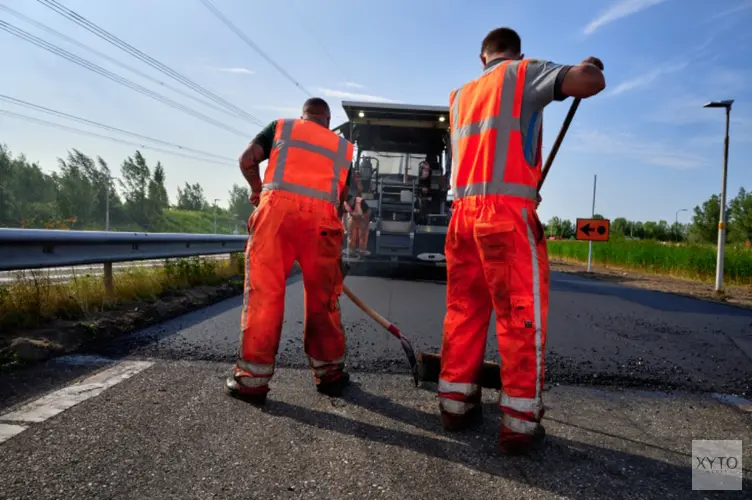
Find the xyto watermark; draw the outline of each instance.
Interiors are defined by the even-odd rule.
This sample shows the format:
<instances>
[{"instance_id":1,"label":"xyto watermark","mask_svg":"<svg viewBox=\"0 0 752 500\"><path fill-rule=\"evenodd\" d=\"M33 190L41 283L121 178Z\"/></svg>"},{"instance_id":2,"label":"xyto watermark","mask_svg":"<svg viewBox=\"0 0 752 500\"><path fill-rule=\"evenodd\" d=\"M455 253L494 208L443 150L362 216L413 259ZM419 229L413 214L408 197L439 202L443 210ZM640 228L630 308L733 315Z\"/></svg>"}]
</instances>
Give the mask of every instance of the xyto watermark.
<instances>
[{"instance_id":1,"label":"xyto watermark","mask_svg":"<svg viewBox=\"0 0 752 500\"><path fill-rule=\"evenodd\" d=\"M742 440L692 440L692 490L742 490L743 479L742 450Z\"/></svg>"}]
</instances>

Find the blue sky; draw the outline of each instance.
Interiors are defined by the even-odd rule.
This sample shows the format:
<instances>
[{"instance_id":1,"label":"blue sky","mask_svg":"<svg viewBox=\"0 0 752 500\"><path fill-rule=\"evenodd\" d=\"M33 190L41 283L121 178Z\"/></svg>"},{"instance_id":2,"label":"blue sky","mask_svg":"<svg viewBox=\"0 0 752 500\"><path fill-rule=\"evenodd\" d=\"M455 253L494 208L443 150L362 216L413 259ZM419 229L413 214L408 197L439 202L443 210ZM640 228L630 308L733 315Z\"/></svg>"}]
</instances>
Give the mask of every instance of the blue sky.
<instances>
[{"instance_id":1,"label":"blue sky","mask_svg":"<svg viewBox=\"0 0 752 500\"><path fill-rule=\"evenodd\" d=\"M334 112L333 123L344 121L339 99L392 101L415 104L447 105L449 90L480 74L479 45L486 32L498 26L511 26L521 34L525 55L573 65L591 54L601 58L606 66L607 90L582 104L544 187L540 215L544 221L555 215L571 219L590 216L593 174L598 174L596 211L610 218L674 221L676 210L691 209L721 189L724 111L701 108L709 100L733 99L728 187L731 196L743 185L752 190L752 37L752 0L578 0L567 2L548 0L509 1L385 0L378 2L280 0L274 1L212 0L220 10L305 89L328 100ZM247 137L230 133L142 95L0 30L1 94L155 138L234 159L260 127L242 119L223 114L132 73L0 10L0 19L243 132ZM265 122L281 117L295 117L307 95L214 17L199 0L59 0L65 6ZM51 171L70 147L103 157L117 174L120 162L136 148L0 115L0 141ZM178 184L201 182L208 198L226 204L231 184L244 182L236 166L225 166L143 150L152 165L159 159L166 168L168 193L174 201ZM33 0L0 0L0 3L182 91L201 96ZM552 104L545 112L544 149L551 145L569 106L569 102ZM127 137L1 102L0 109L127 139ZM690 213L680 213L678 220L688 222Z\"/></svg>"}]
</instances>

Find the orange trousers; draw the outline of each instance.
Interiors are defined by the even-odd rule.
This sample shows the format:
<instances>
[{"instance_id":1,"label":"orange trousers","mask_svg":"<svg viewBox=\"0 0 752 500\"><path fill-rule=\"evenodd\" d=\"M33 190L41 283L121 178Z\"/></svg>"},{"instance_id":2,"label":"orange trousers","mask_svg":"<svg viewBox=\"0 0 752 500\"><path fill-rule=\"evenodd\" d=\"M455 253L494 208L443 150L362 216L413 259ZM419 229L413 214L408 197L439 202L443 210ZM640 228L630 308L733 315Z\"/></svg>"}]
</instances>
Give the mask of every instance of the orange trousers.
<instances>
[{"instance_id":1,"label":"orange trousers","mask_svg":"<svg viewBox=\"0 0 752 500\"><path fill-rule=\"evenodd\" d=\"M301 268L304 287L304 348L317 383L338 380L344 367L345 339L340 317L339 296L342 292L343 275L340 263L343 243L344 231L335 206L329 202L287 192L276 190L262 194L259 205L249 219L249 238L246 248L245 284L241 323L241 336L235 378L246 387L255 389L261 394L268 392L268 384L274 372L282 328L285 302L286 281L296 260Z\"/></svg>"},{"instance_id":2,"label":"orange trousers","mask_svg":"<svg viewBox=\"0 0 752 500\"><path fill-rule=\"evenodd\" d=\"M445 317L441 353L442 363L438 388L441 412L460 417L480 403L480 387L476 381L484 359L488 328L492 311L496 312L496 331L501 363L501 381L500 406L503 414L500 439L525 439L534 432L543 415L542 393L549 285L549 266L545 236L533 203L511 197L497 196L478 197L455 200L445 246L447 265L447 312Z\"/></svg>"},{"instance_id":3,"label":"orange trousers","mask_svg":"<svg viewBox=\"0 0 752 500\"><path fill-rule=\"evenodd\" d=\"M370 218L369 214L359 215L354 215L350 214L347 216L348 238L348 247L351 249L367 250L367 245L369 234L369 228Z\"/></svg>"}]
</instances>

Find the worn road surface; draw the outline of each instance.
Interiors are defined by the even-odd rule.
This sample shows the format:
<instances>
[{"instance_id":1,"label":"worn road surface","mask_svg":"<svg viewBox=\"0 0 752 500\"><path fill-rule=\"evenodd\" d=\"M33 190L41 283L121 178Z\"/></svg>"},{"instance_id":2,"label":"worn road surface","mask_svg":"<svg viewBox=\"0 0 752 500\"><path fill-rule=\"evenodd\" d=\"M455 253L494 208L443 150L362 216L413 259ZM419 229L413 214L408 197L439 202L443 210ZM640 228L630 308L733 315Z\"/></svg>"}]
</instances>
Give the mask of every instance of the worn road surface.
<instances>
[{"instance_id":1,"label":"worn road surface","mask_svg":"<svg viewBox=\"0 0 752 500\"><path fill-rule=\"evenodd\" d=\"M592 498L744 498L752 489L752 406L740 396L752 397L752 311L555 273L552 277L547 354L547 450L526 458L504 458L495 453L498 414L495 390L484 393L485 427L456 435L441 430L434 384L414 388L400 346L344 297L341 302L348 340L348 362L355 381L342 401L316 394L300 341L303 313L300 279L290 280L279 363L267 406L261 410L225 396L220 390L237 348L240 298L232 299L82 353L0 376L0 498L157 498L381 498L385 499ZM419 350L439 351L446 289L443 283L351 276L346 280L355 293L398 325ZM744 491L692 491L692 439L743 439ZM485 357L498 360L492 326Z\"/></svg>"}]
</instances>

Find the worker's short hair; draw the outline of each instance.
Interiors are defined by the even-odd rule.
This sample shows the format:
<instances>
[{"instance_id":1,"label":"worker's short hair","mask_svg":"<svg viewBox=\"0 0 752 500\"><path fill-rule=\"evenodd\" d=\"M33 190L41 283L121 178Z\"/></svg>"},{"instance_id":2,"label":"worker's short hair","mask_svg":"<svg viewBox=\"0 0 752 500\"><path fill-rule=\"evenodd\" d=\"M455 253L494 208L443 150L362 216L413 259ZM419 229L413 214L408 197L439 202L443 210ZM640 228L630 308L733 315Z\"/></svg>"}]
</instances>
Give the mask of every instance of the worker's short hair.
<instances>
[{"instance_id":1,"label":"worker's short hair","mask_svg":"<svg viewBox=\"0 0 752 500\"><path fill-rule=\"evenodd\" d=\"M511 28L501 27L503 28L497 28L489 32L483 40L481 47L481 54L490 54L508 52L512 52L515 54L521 54L521 40L518 34Z\"/></svg>"},{"instance_id":2,"label":"worker's short hair","mask_svg":"<svg viewBox=\"0 0 752 500\"><path fill-rule=\"evenodd\" d=\"M322 114L329 113L330 109L328 103L324 99L317 97L312 97L305 101L303 105L303 113Z\"/></svg>"}]
</instances>

